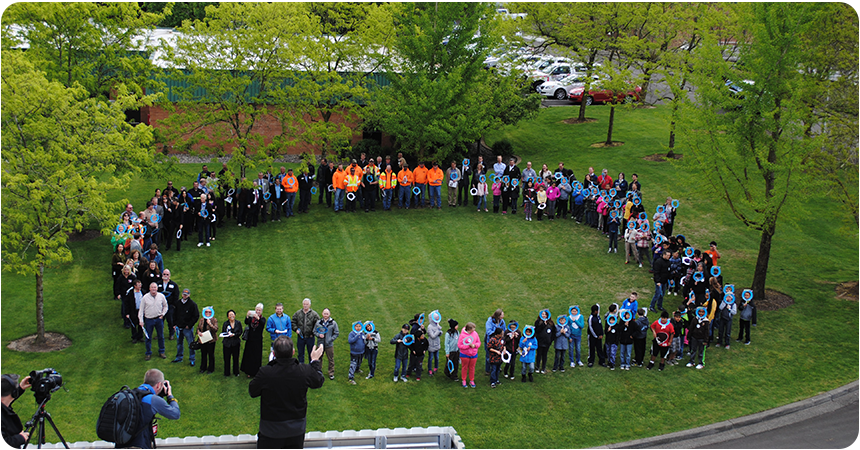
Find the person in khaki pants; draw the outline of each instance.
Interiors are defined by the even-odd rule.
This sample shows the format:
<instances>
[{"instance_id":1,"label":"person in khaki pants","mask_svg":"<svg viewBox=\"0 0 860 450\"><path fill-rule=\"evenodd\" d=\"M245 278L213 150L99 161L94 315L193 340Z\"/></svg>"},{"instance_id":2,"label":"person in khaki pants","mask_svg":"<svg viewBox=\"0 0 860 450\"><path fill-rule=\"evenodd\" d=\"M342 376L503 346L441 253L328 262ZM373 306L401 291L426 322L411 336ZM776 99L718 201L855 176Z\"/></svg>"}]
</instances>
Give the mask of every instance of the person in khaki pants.
<instances>
[{"instance_id":1,"label":"person in khaki pants","mask_svg":"<svg viewBox=\"0 0 860 450\"><path fill-rule=\"evenodd\" d=\"M334 379L334 341L339 337L339 329L337 323L332 319L330 310L327 308L322 311L322 318L316 321L314 325L314 333L317 338L317 344L323 344L325 354L328 360L328 375L331 381Z\"/></svg>"}]
</instances>

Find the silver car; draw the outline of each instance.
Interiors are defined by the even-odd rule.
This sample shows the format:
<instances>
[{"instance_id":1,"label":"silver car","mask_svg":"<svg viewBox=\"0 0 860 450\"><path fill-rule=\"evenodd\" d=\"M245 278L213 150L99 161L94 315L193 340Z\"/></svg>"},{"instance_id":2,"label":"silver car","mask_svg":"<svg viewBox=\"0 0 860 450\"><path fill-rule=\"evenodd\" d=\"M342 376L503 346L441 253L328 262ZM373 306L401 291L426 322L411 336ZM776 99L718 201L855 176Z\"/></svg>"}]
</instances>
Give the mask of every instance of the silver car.
<instances>
[{"instance_id":1,"label":"silver car","mask_svg":"<svg viewBox=\"0 0 860 450\"><path fill-rule=\"evenodd\" d=\"M537 86L536 90L542 97L553 98L560 100L568 99L568 93L571 88L578 86L580 87L584 85L586 73L576 72L560 80L549 80ZM598 76L594 76L593 79L597 80Z\"/></svg>"}]
</instances>

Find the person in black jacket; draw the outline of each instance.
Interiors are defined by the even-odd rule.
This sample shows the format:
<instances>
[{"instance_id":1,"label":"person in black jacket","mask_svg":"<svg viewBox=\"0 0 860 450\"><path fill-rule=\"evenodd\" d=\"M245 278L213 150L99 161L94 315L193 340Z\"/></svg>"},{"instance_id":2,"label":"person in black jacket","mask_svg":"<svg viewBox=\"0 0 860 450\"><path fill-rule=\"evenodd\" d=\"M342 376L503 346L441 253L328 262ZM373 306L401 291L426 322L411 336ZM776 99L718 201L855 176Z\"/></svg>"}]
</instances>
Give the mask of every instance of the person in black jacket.
<instances>
[{"instance_id":1,"label":"person in black jacket","mask_svg":"<svg viewBox=\"0 0 860 450\"><path fill-rule=\"evenodd\" d=\"M471 195L470 190L472 186L470 182L470 178L472 171L470 166L464 164L461 170L461 178L458 184L458 194L457 206L465 206L469 203L469 199Z\"/></svg>"},{"instance_id":2,"label":"person in black jacket","mask_svg":"<svg viewBox=\"0 0 860 450\"><path fill-rule=\"evenodd\" d=\"M518 180L522 177L520 168L515 165L515 159L510 157L509 163L506 167L503 173L503 176L509 176L511 181L511 188L508 193L508 198L512 208L512 214L516 214L517 204L517 200L519 196L519 182L514 183L513 180Z\"/></svg>"},{"instance_id":3,"label":"person in black jacket","mask_svg":"<svg viewBox=\"0 0 860 450\"><path fill-rule=\"evenodd\" d=\"M313 180L306 167L298 178L300 199L299 202L299 213L307 213L309 210L309 206L311 202L311 191Z\"/></svg>"},{"instance_id":4,"label":"person in black jacket","mask_svg":"<svg viewBox=\"0 0 860 450\"><path fill-rule=\"evenodd\" d=\"M24 429L19 417L11 407L11 403L21 396L30 385L30 376L25 377L19 384L17 381L19 375L5 374L2 377L0 390L2 390L2 435L5 442L10 446L14 448L22 448L29 438L29 434Z\"/></svg>"},{"instance_id":5,"label":"person in black jacket","mask_svg":"<svg viewBox=\"0 0 860 450\"><path fill-rule=\"evenodd\" d=\"M239 358L241 337L243 330L242 324L236 320L236 316L235 311L231 309L227 312L228 320L223 323L222 328L223 339L224 375L226 377L230 376L230 360L232 360L233 375L239 377Z\"/></svg>"},{"instance_id":6,"label":"person in black jacket","mask_svg":"<svg viewBox=\"0 0 860 450\"><path fill-rule=\"evenodd\" d=\"M548 352L553 343L556 330L554 322L547 316L546 320L542 320L539 316L535 323L535 336L538 346L535 363L535 371L544 374L546 373L546 367Z\"/></svg>"},{"instance_id":7,"label":"person in black jacket","mask_svg":"<svg viewBox=\"0 0 860 450\"><path fill-rule=\"evenodd\" d=\"M599 365L605 367L605 354L603 350L602 340L603 336L603 330L599 312L600 306L596 304L591 307L591 315L588 320L588 330L589 346L588 367L593 367L594 363L595 355L597 356Z\"/></svg>"},{"instance_id":8,"label":"person in black jacket","mask_svg":"<svg viewBox=\"0 0 860 450\"><path fill-rule=\"evenodd\" d=\"M332 195L328 188L332 183L332 179L333 171L326 158L322 158L320 166L316 173L316 179L319 185L318 189L319 195L318 204L322 204L325 195L327 207L331 209L332 203Z\"/></svg>"},{"instance_id":9,"label":"person in black jacket","mask_svg":"<svg viewBox=\"0 0 860 450\"><path fill-rule=\"evenodd\" d=\"M656 260L652 269L654 273L653 277L655 284L655 292L650 305L650 309L653 313L655 311L655 307L661 311L665 311L662 304L663 302L663 298L664 286L667 286L670 270L670 256L669 252L664 250L661 257Z\"/></svg>"},{"instance_id":10,"label":"person in black jacket","mask_svg":"<svg viewBox=\"0 0 860 450\"><path fill-rule=\"evenodd\" d=\"M168 303L168 311L166 318L169 330L169 340L173 340L175 331L174 328L174 319L175 305L180 295L178 285L170 279L170 271L167 269L163 269L162 276L158 283L158 291L164 295Z\"/></svg>"},{"instance_id":11,"label":"person in black jacket","mask_svg":"<svg viewBox=\"0 0 860 450\"><path fill-rule=\"evenodd\" d=\"M634 325L633 338L634 356L631 363L643 368L647 334L647 331L650 325L646 316L647 310L643 307L637 311L638 317Z\"/></svg>"},{"instance_id":12,"label":"person in black jacket","mask_svg":"<svg viewBox=\"0 0 860 450\"><path fill-rule=\"evenodd\" d=\"M120 274L114 281L114 297L121 302L121 317L124 324L124 328L129 329L134 325L133 321L129 321L126 317L125 303L123 300L124 296L134 287L134 282L136 278L129 265L125 265L122 269Z\"/></svg>"},{"instance_id":13,"label":"person in black jacket","mask_svg":"<svg viewBox=\"0 0 860 450\"><path fill-rule=\"evenodd\" d=\"M249 393L252 398L260 397L260 421L257 448L303 448L306 426L307 404L307 390L321 388L324 382L320 359L324 349L322 344L315 346L310 356L311 364L301 364L293 357L294 351L292 340L286 336L280 336L273 342L274 359L260 369L249 385Z\"/></svg>"},{"instance_id":14,"label":"person in black jacket","mask_svg":"<svg viewBox=\"0 0 860 450\"><path fill-rule=\"evenodd\" d=\"M175 334L177 338L177 353L176 357L172 362L176 363L183 361L184 349L184 342L187 341L189 345L190 355L190 364L193 368L195 364L195 350L190 348L191 343L195 341L195 335L193 329L196 325L199 318L199 310L197 305L190 297L190 290L186 288L182 290L181 298L175 303L174 320Z\"/></svg>"}]
</instances>

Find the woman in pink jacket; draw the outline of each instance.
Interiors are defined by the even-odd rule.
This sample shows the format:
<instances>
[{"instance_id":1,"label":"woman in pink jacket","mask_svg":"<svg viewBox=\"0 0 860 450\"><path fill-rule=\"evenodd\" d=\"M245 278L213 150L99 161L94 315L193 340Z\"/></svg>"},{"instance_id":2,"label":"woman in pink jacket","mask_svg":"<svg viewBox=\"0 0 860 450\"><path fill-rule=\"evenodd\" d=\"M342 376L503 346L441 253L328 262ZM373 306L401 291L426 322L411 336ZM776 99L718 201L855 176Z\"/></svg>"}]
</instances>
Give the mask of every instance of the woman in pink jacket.
<instances>
[{"instance_id":1,"label":"woman in pink jacket","mask_svg":"<svg viewBox=\"0 0 860 450\"><path fill-rule=\"evenodd\" d=\"M599 231L603 231L606 235L608 232L605 226L609 208L606 202L604 201L602 196L598 196L596 200L597 204L597 212L599 220L598 229Z\"/></svg>"},{"instance_id":2,"label":"woman in pink jacket","mask_svg":"<svg viewBox=\"0 0 860 450\"><path fill-rule=\"evenodd\" d=\"M465 325L463 332L459 334L458 345L460 355L462 384L464 388L468 387L466 381L468 376L471 388L475 388L476 386L474 381L475 369L477 359L478 349L481 345L481 341L476 331L476 327L474 323L470 322Z\"/></svg>"}]
</instances>

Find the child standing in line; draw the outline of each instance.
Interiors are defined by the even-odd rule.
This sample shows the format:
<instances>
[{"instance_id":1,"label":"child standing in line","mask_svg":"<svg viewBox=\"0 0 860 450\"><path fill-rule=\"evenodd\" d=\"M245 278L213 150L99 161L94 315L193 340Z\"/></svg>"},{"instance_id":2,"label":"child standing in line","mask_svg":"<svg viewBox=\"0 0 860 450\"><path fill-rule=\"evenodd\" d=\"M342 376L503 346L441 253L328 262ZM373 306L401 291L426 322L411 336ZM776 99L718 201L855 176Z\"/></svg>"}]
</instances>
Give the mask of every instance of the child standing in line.
<instances>
[{"instance_id":1,"label":"child standing in line","mask_svg":"<svg viewBox=\"0 0 860 450\"><path fill-rule=\"evenodd\" d=\"M538 345L537 353L535 363L535 368L537 373L545 374L545 372L548 356L548 352L554 341L555 335L555 324L550 319L544 320L539 316L535 323L535 335Z\"/></svg>"},{"instance_id":2,"label":"child standing in line","mask_svg":"<svg viewBox=\"0 0 860 450\"><path fill-rule=\"evenodd\" d=\"M543 184L540 184L536 193L536 204L538 205L537 220L542 222L542 218L544 210L539 206L543 204L545 209L546 205L547 199L547 194Z\"/></svg>"},{"instance_id":3,"label":"child standing in line","mask_svg":"<svg viewBox=\"0 0 860 450\"><path fill-rule=\"evenodd\" d=\"M519 343L518 350L521 356L520 358L522 365L522 382L526 382L526 373L528 376L528 380L533 383L533 379L535 356L537 347L538 347L536 339L534 337L534 331L533 327L527 327L522 338ZM530 329L532 331L530 336L525 332Z\"/></svg>"},{"instance_id":4,"label":"child standing in line","mask_svg":"<svg viewBox=\"0 0 860 450\"><path fill-rule=\"evenodd\" d=\"M355 385L354 375L360 363L361 358L366 349L366 341L363 326L361 322L355 322L348 337L348 342L350 346L350 365L348 375L348 382L353 385Z\"/></svg>"},{"instance_id":5,"label":"child standing in line","mask_svg":"<svg viewBox=\"0 0 860 450\"><path fill-rule=\"evenodd\" d=\"M605 355L603 351L602 339L603 337L603 328L599 314L600 306L596 304L591 307L591 315L588 324L589 350L588 363L588 368L593 367L595 356L598 358L599 365L605 367Z\"/></svg>"},{"instance_id":6,"label":"child standing in line","mask_svg":"<svg viewBox=\"0 0 860 450\"><path fill-rule=\"evenodd\" d=\"M689 332L690 350L691 354L690 359L686 367L693 367L695 363L696 369L702 369L704 366L704 361L705 343L708 337L709 321L706 313L699 314L695 313L690 323Z\"/></svg>"},{"instance_id":7,"label":"child standing in line","mask_svg":"<svg viewBox=\"0 0 860 450\"><path fill-rule=\"evenodd\" d=\"M439 360L438 355L441 348L441 339L442 329L439 323L434 322L431 320L427 328L428 354L428 364L427 369L428 375L433 376L438 370L438 366Z\"/></svg>"},{"instance_id":8,"label":"child standing in line","mask_svg":"<svg viewBox=\"0 0 860 450\"><path fill-rule=\"evenodd\" d=\"M728 305L725 296L719 306L720 312L719 334L718 339L718 347L720 342L722 342L726 349L730 349L730 338L731 334L733 317L737 312L737 305L735 301Z\"/></svg>"},{"instance_id":9,"label":"child standing in line","mask_svg":"<svg viewBox=\"0 0 860 450\"><path fill-rule=\"evenodd\" d=\"M499 177L496 177L492 184L493 202L494 209L494 213L498 213L500 204L501 196L501 181Z\"/></svg>"},{"instance_id":10,"label":"child standing in line","mask_svg":"<svg viewBox=\"0 0 860 450\"><path fill-rule=\"evenodd\" d=\"M609 218L607 227L609 239L609 248L607 253L617 253L617 246L619 226L618 211L616 210L611 210Z\"/></svg>"},{"instance_id":11,"label":"child standing in line","mask_svg":"<svg viewBox=\"0 0 860 450\"><path fill-rule=\"evenodd\" d=\"M605 325L606 347L606 351L610 370L615 370L615 363L618 346L618 321L619 323L618 317L615 311L613 311L607 316Z\"/></svg>"},{"instance_id":12,"label":"child standing in line","mask_svg":"<svg viewBox=\"0 0 860 450\"><path fill-rule=\"evenodd\" d=\"M523 206L525 214L525 221L532 221L532 214L536 199L536 193L532 181L528 181L524 189L524 201Z\"/></svg>"},{"instance_id":13,"label":"child standing in line","mask_svg":"<svg viewBox=\"0 0 860 450\"><path fill-rule=\"evenodd\" d=\"M633 313L635 319L635 315L638 311L638 292L633 291L628 298L623 301L621 307L622 310L629 310Z\"/></svg>"},{"instance_id":14,"label":"child standing in line","mask_svg":"<svg viewBox=\"0 0 860 450\"><path fill-rule=\"evenodd\" d=\"M365 327L365 337L366 341L365 358L368 361L369 373L365 379L372 379L375 374L377 357L378 355L378 347L381 340L381 336L372 326L369 322Z\"/></svg>"},{"instance_id":15,"label":"child standing in line","mask_svg":"<svg viewBox=\"0 0 860 450\"><path fill-rule=\"evenodd\" d=\"M649 364L646 368L650 371L654 365L656 358L660 357L659 371L663 370L665 366L665 359L672 341L674 331L667 311L663 311L660 318L650 325L654 336L651 349L651 358Z\"/></svg>"},{"instance_id":16,"label":"child standing in line","mask_svg":"<svg viewBox=\"0 0 860 450\"><path fill-rule=\"evenodd\" d=\"M635 329L635 322L631 320L621 322L618 328L618 337L620 356L620 370L629 370L631 363L631 353L633 345L633 336ZM630 318L632 318L632 310L631 310ZM621 316L623 319L623 314Z\"/></svg>"},{"instance_id":17,"label":"child standing in line","mask_svg":"<svg viewBox=\"0 0 860 450\"><path fill-rule=\"evenodd\" d=\"M556 328L554 344L555 354L552 372L560 371L565 373L565 353L569 347L569 339L570 333L567 316L560 316L558 320L558 325Z\"/></svg>"},{"instance_id":18,"label":"child standing in line","mask_svg":"<svg viewBox=\"0 0 860 450\"><path fill-rule=\"evenodd\" d=\"M741 312L739 318L739 334L736 342L740 342L746 335L744 342L745 345L750 345L750 326L753 315L754 307L751 302L745 301L742 306Z\"/></svg>"},{"instance_id":19,"label":"child standing in line","mask_svg":"<svg viewBox=\"0 0 860 450\"><path fill-rule=\"evenodd\" d=\"M396 345L395 352L395 365L393 382L397 382L398 378L404 382L408 381L406 376L409 352L408 346L403 343L403 339L409 332L409 324L404 324L398 334L390 340L390 344Z\"/></svg>"},{"instance_id":20,"label":"child standing in line","mask_svg":"<svg viewBox=\"0 0 860 450\"><path fill-rule=\"evenodd\" d=\"M585 326L585 318L581 315L579 306L574 306L573 309L574 314L569 316L569 329L570 331L568 353L568 358L570 362L570 367L575 367L576 363L580 366L584 365L581 360L580 350L581 344L582 331Z\"/></svg>"},{"instance_id":21,"label":"child standing in line","mask_svg":"<svg viewBox=\"0 0 860 450\"><path fill-rule=\"evenodd\" d=\"M681 311L676 310L673 314L673 317L671 321L673 328L675 332L667 361L669 365L677 365L676 359L683 357L683 343L686 326L686 322Z\"/></svg>"},{"instance_id":22,"label":"child standing in line","mask_svg":"<svg viewBox=\"0 0 860 450\"><path fill-rule=\"evenodd\" d=\"M479 213L483 207L485 212L488 212L487 206L487 202L486 198L488 194L488 187L486 183L486 180L481 183L480 178L475 178L479 180L476 184L477 194L477 210Z\"/></svg>"},{"instance_id":23,"label":"child standing in line","mask_svg":"<svg viewBox=\"0 0 860 450\"><path fill-rule=\"evenodd\" d=\"M643 368L647 335L647 331L649 327L649 323L646 315L647 313L647 309L643 307L637 311L638 317L634 326L633 341L634 351L635 357L634 355L633 363Z\"/></svg>"},{"instance_id":24,"label":"child standing in line","mask_svg":"<svg viewBox=\"0 0 860 450\"><path fill-rule=\"evenodd\" d=\"M447 360L453 363L449 365L446 361L445 372L446 376L453 380L457 380L457 373L459 365L459 355L458 340L459 338L458 323L455 319L448 319L449 328L445 335L445 351ZM451 368L453 365L453 371Z\"/></svg>"},{"instance_id":25,"label":"child standing in line","mask_svg":"<svg viewBox=\"0 0 860 450\"><path fill-rule=\"evenodd\" d=\"M424 357L429 345L424 332L420 330L418 330L415 335L415 341L409 347L411 355L410 361L411 363L409 373L414 373L416 377L416 381L420 381L421 372L423 363Z\"/></svg>"},{"instance_id":26,"label":"child standing in line","mask_svg":"<svg viewBox=\"0 0 860 450\"><path fill-rule=\"evenodd\" d=\"M502 362L501 357L504 346L502 330L501 328L496 328L491 335L488 341L487 347L489 351L490 375L490 384L493 389L500 383L498 378L500 367Z\"/></svg>"},{"instance_id":27,"label":"child standing in line","mask_svg":"<svg viewBox=\"0 0 860 450\"><path fill-rule=\"evenodd\" d=\"M515 331L506 331L504 342L505 349L510 355L510 361L506 363L503 371L504 377L514 379L516 374L514 374L517 355L517 349L519 345L521 334L518 329Z\"/></svg>"},{"instance_id":28,"label":"child standing in line","mask_svg":"<svg viewBox=\"0 0 860 450\"><path fill-rule=\"evenodd\" d=\"M505 215L507 214L507 210L511 200L511 195L512 187L509 180L502 184L501 190L502 194L502 214Z\"/></svg>"},{"instance_id":29,"label":"child standing in line","mask_svg":"<svg viewBox=\"0 0 860 450\"><path fill-rule=\"evenodd\" d=\"M461 371L462 386L466 389L468 378L470 387L475 388L474 378L478 349L481 345L481 341L476 330L475 323L469 322L465 325L464 330L460 335L458 341L458 347L460 351L459 357L462 363L462 373Z\"/></svg>"}]
</instances>

